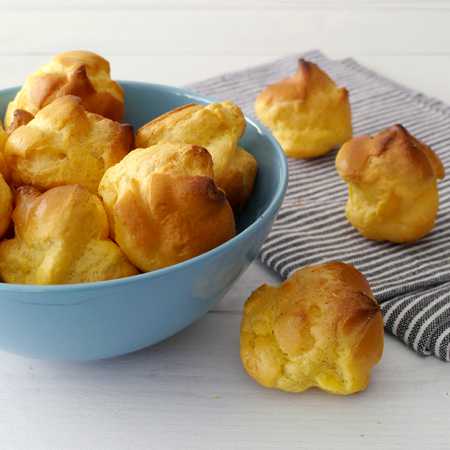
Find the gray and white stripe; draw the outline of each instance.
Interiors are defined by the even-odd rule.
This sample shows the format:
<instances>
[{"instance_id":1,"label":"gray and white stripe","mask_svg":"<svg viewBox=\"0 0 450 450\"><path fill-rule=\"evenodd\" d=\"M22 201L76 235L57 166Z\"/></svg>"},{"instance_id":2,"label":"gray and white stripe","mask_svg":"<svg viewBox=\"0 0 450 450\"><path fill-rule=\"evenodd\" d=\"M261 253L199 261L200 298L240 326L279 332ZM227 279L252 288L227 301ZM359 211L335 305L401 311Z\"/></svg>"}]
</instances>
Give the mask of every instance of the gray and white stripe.
<instances>
[{"instance_id":1,"label":"gray and white stripe","mask_svg":"<svg viewBox=\"0 0 450 450\"><path fill-rule=\"evenodd\" d=\"M289 187L283 206L261 253L261 260L285 278L300 267L331 260L340 260L353 264L367 277L382 308L386 329L422 355L433 355L445 361L450 361L450 230L447 226L450 218L450 181L444 180L440 185L441 205L437 222L432 233L414 245L398 245L386 242L374 242L364 239L349 225L344 216L344 206L346 198L346 187L339 178L334 167L335 153L309 161L289 160ZM338 61L330 60L316 50L301 56L320 64L339 84L349 88L355 134L372 133L396 123L401 123L431 146L439 154L445 166L450 163L450 107L441 102L404 87L365 68L352 59ZM200 93L222 99L231 99L237 102L250 117L254 117L253 108L254 99L263 87L295 72L298 56L290 56L274 62L238 72L228 74L189 86Z\"/></svg>"}]
</instances>

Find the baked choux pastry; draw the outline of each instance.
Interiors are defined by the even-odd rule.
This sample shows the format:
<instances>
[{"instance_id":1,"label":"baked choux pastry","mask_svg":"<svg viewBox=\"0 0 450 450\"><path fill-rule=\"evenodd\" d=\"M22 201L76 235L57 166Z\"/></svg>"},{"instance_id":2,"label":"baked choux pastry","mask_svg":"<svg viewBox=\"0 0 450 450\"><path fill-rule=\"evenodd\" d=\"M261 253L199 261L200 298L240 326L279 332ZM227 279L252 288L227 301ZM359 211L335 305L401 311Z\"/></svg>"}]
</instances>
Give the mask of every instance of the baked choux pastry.
<instances>
[{"instance_id":1,"label":"baked choux pastry","mask_svg":"<svg viewBox=\"0 0 450 450\"><path fill-rule=\"evenodd\" d=\"M4 158L3 153L4 149L4 145L6 141L7 135L0 123L0 239L4 235L8 228L10 223L13 205L13 200L12 193L8 185L5 180L5 178L7 175L7 169Z\"/></svg>"},{"instance_id":2,"label":"baked choux pastry","mask_svg":"<svg viewBox=\"0 0 450 450\"><path fill-rule=\"evenodd\" d=\"M24 110L16 109L13 114L12 119L7 129L7 133L10 134L16 129L20 127L21 126L25 125L29 122L34 118L34 115Z\"/></svg>"},{"instance_id":3,"label":"baked choux pastry","mask_svg":"<svg viewBox=\"0 0 450 450\"><path fill-rule=\"evenodd\" d=\"M133 150L119 163L107 170L99 186L99 193L103 199L109 217L114 238L133 264L143 271L150 271L181 262L205 252L221 244L235 235L235 226L233 212L223 192L217 188L213 180L213 164L210 154L203 148L195 145L166 143L156 145L150 148Z\"/></svg>"},{"instance_id":4,"label":"baked choux pastry","mask_svg":"<svg viewBox=\"0 0 450 450\"><path fill-rule=\"evenodd\" d=\"M382 357L384 339L383 320L379 307L364 276L352 266L337 261L303 268L295 273L278 287L263 285L252 294L245 304L241 327L240 352L243 365L248 374L263 386L293 392L302 392L314 386L331 393L345 395L364 390L368 386L371 369Z\"/></svg>"},{"instance_id":5,"label":"baked choux pastry","mask_svg":"<svg viewBox=\"0 0 450 450\"><path fill-rule=\"evenodd\" d=\"M133 133L131 126L119 123L95 114L87 112L83 107L80 98L72 96L65 96L59 98L38 112L34 119L12 131L7 140L5 148L5 155L12 183L14 186L31 185L42 190L65 184L80 184L96 194L98 185L106 169L120 161L128 152L132 145Z\"/></svg>"},{"instance_id":6,"label":"baked choux pastry","mask_svg":"<svg viewBox=\"0 0 450 450\"><path fill-rule=\"evenodd\" d=\"M11 190L5 180L2 174L0 172L0 238L4 236L4 235L8 229L11 220L11 216L13 207L13 198Z\"/></svg>"},{"instance_id":7,"label":"baked choux pastry","mask_svg":"<svg viewBox=\"0 0 450 450\"><path fill-rule=\"evenodd\" d=\"M298 69L294 75L279 82L268 86L258 95L255 104L255 110L257 117L271 130L288 157L303 159L321 156L350 139L352 135L351 111L347 89L341 87L337 87L333 80L315 64L300 58Z\"/></svg>"},{"instance_id":8,"label":"baked choux pastry","mask_svg":"<svg viewBox=\"0 0 450 450\"><path fill-rule=\"evenodd\" d=\"M396 125L373 136L362 136L354 138L341 147L336 159L336 167L339 174L348 183L349 195L346 207L346 215L350 223L365 237L376 240L384 240L400 243L416 241L430 232L434 225L437 214L439 203L437 180L444 177L444 167L436 154L427 146L418 140L400 125Z\"/></svg>"},{"instance_id":9,"label":"baked choux pastry","mask_svg":"<svg viewBox=\"0 0 450 450\"><path fill-rule=\"evenodd\" d=\"M86 51L69 51L57 55L48 63L29 76L13 101L9 103L5 117L5 125L8 129L14 118L14 111L19 110L24 110L34 115L41 109L59 97L67 95L72 95L80 97L86 110L106 117L118 121L122 119L124 111L124 94L121 86L110 78L110 67L108 61L94 53Z\"/></svg>"},{"instance_id":10,"label":"baked choux pastry","mask_svg":"<svg viewBox=\"0 0 450 450\"><path fill-rule=\"evenodd\" d=\"M242 148L238 146L238 142L245 130L246 124L244 116L238 106L231 102L226 102L203 105L193 104L182 106L151 121L139 129L136 136L136 146L141 147L148 147L155 144L168 142L192 144L202 146L208 150L213 159L215 180L218 186L224 190L230 203L234 209L238 210L242 209L252 192L257 170L257 163L255 157Z\"/></svg>"},{"instance_id":11,"label":"baked choux pastry","mask_svg":"<svg viewBox=\"0 0 450 450\"><path fill-rule=\"evenodd\" d=\"M7 138L7 134L3 128L1 122L0 125L0 174L1 174L6 177L7 175L7 168L4 153L4 149L6 142Z\"/></svg>"},{"instance_id":12,"label":"baked choux pastry","mask_svg":"<svg viewBox=\"0 0 450 450\"><path fill-rule=\"evenodd\" d=\"M13 217L15 228L15 238L0 242L0 276L4 282L26 284L61 284L100 281L129 276L138 273L115 243L109 239L109 228L106 213L99 198L79 185L68 185L51 189L42 194L33 187L22 187L18 189Z\"/></svg>"},{"instance_id":13,"label":"baked choux pastry","mask_svg":"<svg viewBox=\"0 0 450 450\"><path fill-rule=\"evenodd\" d=\"M2 153L7 139L7 134L3 128L3 127L0 121L0 153Z\"/></svg>"}]
</instances>

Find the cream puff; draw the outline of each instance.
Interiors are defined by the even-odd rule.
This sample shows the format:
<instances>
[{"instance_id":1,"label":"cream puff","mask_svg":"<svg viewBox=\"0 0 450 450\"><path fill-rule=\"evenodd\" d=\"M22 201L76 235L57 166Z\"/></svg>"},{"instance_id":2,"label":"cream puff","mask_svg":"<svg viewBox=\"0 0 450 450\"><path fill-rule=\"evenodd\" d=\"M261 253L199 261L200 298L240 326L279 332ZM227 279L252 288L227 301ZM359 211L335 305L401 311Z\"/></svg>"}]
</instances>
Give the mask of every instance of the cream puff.
<instances>
[{"instance_id":1,"label":"cream puff","mask_svg":"<svg viewBox=\"0 0 450 450\"><path fill-rule=\"evenodd\" d=\"M402 125L396 125L373 136L360 136L349 141L340 150L336 159L336 167L339 174L347 183L349 194L346 206L346 215L349 221L361 234L369 239L390 241L398 243L413 242L428 234L434 226L439 206L438 180L444 178L444 168L438 156L426 145L414 137Z\"/></svg>"},{"instance_id":2,"label":"cream puff","mask_svg":"<svg viewBox=\"0 0 450 450\"><path fill-rule=\"evenodd\" d=\"M301 392L314 387L336 394L347 395L363 390L368 386L371 369L382 357L384 337L383 320L379 307L364 276L352 266L337 261L304 268L296 272L278 287L263 285L252 294L245 304L241 327L240 350L241 359L246 372L262 386L293 392Z\"/></svg>"},{"instance_id":3,"label":"cream puff","mask_svg":"<svg viewBox=\"0 0 450 450\"><path fill-rule=\"evenodd\" d=\"M34 73L28 76L23 86L14 99L8 106L5 117L5 125L8 129L14 119L14 111L19 110L25 110L33 115L59 97L67 95L73 95L80 98L85 109L90 112L98 114L117 121L122 120L124 109L124 93L119 84L110 78L110 66L107 60L94 53L86 51L68 51L57 55L47 64L43 66Z\"/></svg>"},{"instance_id":4,"label":"cream puff","mask_svg":"<svg viewBox=\"0 0 450 450\"><path fill-rule=\"evenodd\" d=\"M335 82L317 65L300 58L297 72L290 77L268 86L258 95L255 104L255 110L257 117L272 131L288 157L304 159L320 156L325 154L347 141L352 135L351 111L348 92L345 88L336 86Z\"/></svg>"},{"instance_id":5,"label":"cream puff","mask_svg":"<svg viewBox=\"0 0 450 450\"><path fill-rule=\"evenodd\" d=\"M195 145L166 143L147 148L133 150L119 163L107 170L99 186L99 193L103 199L109 217L114 238L131 262L143 271L149 271L175 264L201 254L223 243L235 235L235 226L233 213L224 193L215 184L213 178L213 164L210 154L203 148Z\"/></svg>"},{"instance_id":6,"label":"cream puff","mask_svg":"<svg viewBox=\"0 0 450 450\"><path fill-rule=\"evenodd\" d=\"M16 237L0 242L0 276L6 283L33 284L60 284L90 282L108 280L138 274L137 270L128 260L117 245L109 237L109 228L107 216L100 199L79 185L68 185L51 189L43 193L32 187L22 187L18 189L13 217Z\"/></svg>"},{"instance_id":7,"label":"cream puff","mask_svg":"<svg viewBox=\"0 0 450 450\"><path fill-rule=\"evenodd\" d=\"M121 124L96 114L86 111L80 98L72 96L65 96L57 99L39 111L33 119L13 130L7 140L4 152L11 179L11 183L15 186L30 185L42 190L68 184L81 184L93 193L97 192L98 184L106 169L119 162L129 152L133 142L133 132L130 125Z\"/></svg>"},{"instance_id":8,"label":"cream puff","mask_svg":"<svg viewBox=\"0 0 450 450\"><path fill-rule=\"evenodd\" d=\"M257 163L255 157L237 144L243 134L246 126L244 115L238 106L229 101L206 105L190 104L176 109L156 118L143 126L138 131L136 137L136 145L140 147L148 147L155 144L168 142L198 145L206 148L212 157L214 165L214 178L218 186L224 190L230 203L235 210L240 210L244 207L252 192L257 170Z\"/></svg>"}]
</instances>

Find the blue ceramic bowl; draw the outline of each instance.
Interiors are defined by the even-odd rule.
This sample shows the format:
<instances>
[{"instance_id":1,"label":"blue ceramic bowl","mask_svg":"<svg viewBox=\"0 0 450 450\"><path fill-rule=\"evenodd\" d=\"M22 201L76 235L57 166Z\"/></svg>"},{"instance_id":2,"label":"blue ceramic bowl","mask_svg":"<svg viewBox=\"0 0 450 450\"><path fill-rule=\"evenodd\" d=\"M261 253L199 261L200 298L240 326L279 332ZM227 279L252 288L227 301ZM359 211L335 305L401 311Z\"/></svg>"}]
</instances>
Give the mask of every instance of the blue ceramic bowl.
<instances>
[{"instance_id":1,"label":"blue ceramic bowl","mask_svg":"<svg viewBox=\"0 0 450 450\"><path fill-rule=\"evenodd\" d=\"M0 284L0 349L29 356L48 359L87 360L111 357L134 351L158 342L176 333L203 315L221 299L258 254L281 204L287 185L287 167L284 155L278 144L266 130L247 119L247 130L241 141L242 145L256 157L259 167L255 188L246 210L237 219L238 234L232 239L207 253L173 266L152 272L121 279L94 283L47 286ZM181 89L160 85L123 81L122 85L126 96L126 121L138 127L155 117L176 107L190 102L207 103L212 101ZM0 91L0 111L2 117L7 104L14 96L18 87Z\"/></svg>"}]
</instances>

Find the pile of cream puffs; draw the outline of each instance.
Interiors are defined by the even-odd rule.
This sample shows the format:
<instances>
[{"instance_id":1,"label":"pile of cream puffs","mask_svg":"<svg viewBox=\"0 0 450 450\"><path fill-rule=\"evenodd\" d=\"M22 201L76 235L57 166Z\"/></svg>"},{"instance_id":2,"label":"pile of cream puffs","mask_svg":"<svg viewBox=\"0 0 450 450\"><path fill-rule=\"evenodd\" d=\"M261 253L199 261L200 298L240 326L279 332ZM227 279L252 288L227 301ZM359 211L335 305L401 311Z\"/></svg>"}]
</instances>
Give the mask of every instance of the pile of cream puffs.
<instances>
[{"instance_id":1,"label":"pile of cream puffs","mask_svg":"<svg viewBox=\"0 0 450 450\"><path fill-rule=\"evenodd\" d=\"M158 269L186 260L216 247L235 235L235 213L244 207L252 191L257 171L256 159L237 144L247 125L242 112L234 103L227 102L204 105L186 105L150 121L134 133L130 125L121 123L125 109L123 89L111 79L109 63L99 55L84 51L72 51L60 54L27 78L22 88L8 105L4 120L4 128L0 128L0 279L8 283L45 284L79 283L113 279Z\"/></svg>"}]
</instances>

